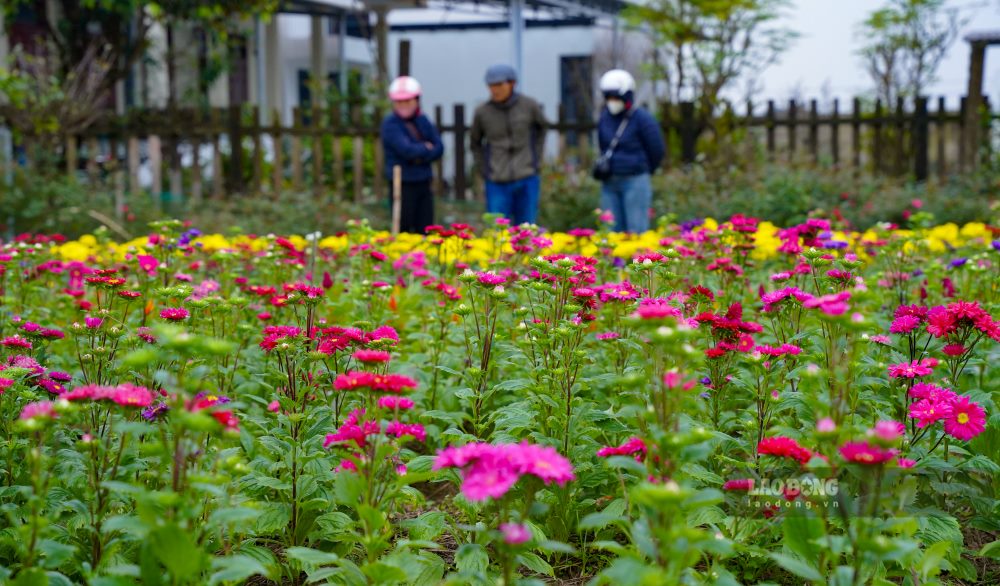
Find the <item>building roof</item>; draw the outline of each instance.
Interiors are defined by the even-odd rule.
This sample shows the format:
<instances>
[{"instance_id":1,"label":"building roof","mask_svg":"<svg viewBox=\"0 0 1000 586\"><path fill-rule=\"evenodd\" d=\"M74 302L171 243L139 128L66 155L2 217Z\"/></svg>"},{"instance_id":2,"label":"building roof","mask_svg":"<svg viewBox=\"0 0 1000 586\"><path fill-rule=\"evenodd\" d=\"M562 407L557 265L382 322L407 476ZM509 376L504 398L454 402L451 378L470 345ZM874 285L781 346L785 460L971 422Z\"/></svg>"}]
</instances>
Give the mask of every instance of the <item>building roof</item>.
<instances>
[{"instance_id":1,"label":"building roof","mask_svg":"<svg viewBox=\"0 0 1000 586\"><path fill-rule=\"evenodd\" d=\"M539 10L550 10L564 13L587 16L611 15L619 12L628 4L623 0L525 0L527 7ZM346 0L280 0L278 9L278 13L294 14L337 16L347 13L365 12L356 8L356 3ZM511 4L510 0L444 0L445 5L472 5L507 6ZM425 0L400 0L401 7L410 4L415 7L425 4Z\"/></svg>"},{"instance_id":2,"label":"building roof","mask_svg":"<svg viewBox=\"0 0 1000 586\"><path fill-rule=\"evenodd\" d=\"M981 30L979 31L972 31L964 36L965 41L971 44L984 44L989 45L1000 44L1000 30Z\"/></svg>"}]
</instances>

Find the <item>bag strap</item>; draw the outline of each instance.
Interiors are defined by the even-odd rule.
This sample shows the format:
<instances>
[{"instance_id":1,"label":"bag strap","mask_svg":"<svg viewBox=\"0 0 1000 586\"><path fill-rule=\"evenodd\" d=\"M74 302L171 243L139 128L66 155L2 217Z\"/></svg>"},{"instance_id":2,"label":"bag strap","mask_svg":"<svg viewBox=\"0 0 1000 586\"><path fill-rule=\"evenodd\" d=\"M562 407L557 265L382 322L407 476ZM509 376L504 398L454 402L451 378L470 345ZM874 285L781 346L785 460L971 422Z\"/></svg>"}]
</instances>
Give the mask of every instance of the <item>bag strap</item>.
<instances>
[{"instance_id":1,"label":"bag strap","mask_svg":"<svg viewBox=\"0 0 1000 586\"><path fill-rule=\"evenodd\" d=\"M625 116L619 125L615 134L610 142L607 150L602 154L602 158L610 159L622 136L629 122L634 109L629 109Z\"/></svg>"}]
</instances>

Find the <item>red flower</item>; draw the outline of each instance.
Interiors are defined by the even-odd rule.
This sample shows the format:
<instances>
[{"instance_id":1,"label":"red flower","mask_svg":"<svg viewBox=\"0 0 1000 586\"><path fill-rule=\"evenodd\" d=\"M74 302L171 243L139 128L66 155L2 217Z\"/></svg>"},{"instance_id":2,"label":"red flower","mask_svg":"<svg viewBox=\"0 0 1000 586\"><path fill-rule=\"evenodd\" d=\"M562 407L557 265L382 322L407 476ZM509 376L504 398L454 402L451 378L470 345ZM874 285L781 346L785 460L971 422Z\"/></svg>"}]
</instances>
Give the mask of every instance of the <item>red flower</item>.
<instances>
[{"instance_id":1,"label":"red flower","mask_svg":"<svg viewBox=\"0 0 1000 586\"><path fill-rule=\"evenodd\" d=\"M812 452L798 444L794 439L782 436L764 438L758 445L757 452L761 455L769 455L794 459L804 465L812 456Z\"/></svg>"}]
</instances>

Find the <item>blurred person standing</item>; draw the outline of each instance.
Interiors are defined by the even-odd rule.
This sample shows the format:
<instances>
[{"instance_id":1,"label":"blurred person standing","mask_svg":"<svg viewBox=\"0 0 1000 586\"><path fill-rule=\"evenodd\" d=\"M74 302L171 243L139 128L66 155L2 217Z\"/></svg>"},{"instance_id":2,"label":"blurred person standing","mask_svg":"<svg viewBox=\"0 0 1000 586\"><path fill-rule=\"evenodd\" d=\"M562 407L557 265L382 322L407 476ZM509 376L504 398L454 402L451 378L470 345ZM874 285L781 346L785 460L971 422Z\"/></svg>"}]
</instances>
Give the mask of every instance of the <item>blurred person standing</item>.
<instances>
[{"instance_id":1,"label":"blurred person standing","mask_svg":"<svg viewBox=\"0 0 1000 586\"><path fill-rule=\"evenodd\" d=\"M661 163L665 154L665 144L658 123L650 113L634 103L635 80L627 71L615 69L607 72L600 79L599 86L605 100L597 125L600 156L594 166L594 176L602 182L601 195L601 208L613 214L615 232L643 233L649 229L649 215L652 198L651 175Z\"/></svg>"},{"instance_id":2,"label":"blurred person standing","mask_svg":"<svg viewBox=\"0 0 1000 586\"><path fill-rule=\"evenodd\" d=\"M476 165L485 179L487 212L503 214L515 224L536 223L540 196L540 169L548 123L538 102L516 91L517 72L510 65L493 65L486 71L485 80L490 92L490 100L475 109L470 135L471 146Z\"/></svg>"},{"instance_id":3,"label":"blurred person standing","mask_svg":"<svg viewBox=\"0 0 1000 586\"><path fill-rule=\"evenodd\" d=\"M401 199L400 232L424 234L427 226L434 224L434 201L432 189L433 172L431 163L443 156L443 145L438 131L433 124L420 110L421 87L417 80L408 76L401 76L392 81L387 94L392 102L392 112L384 120L381 127L381 136L385 157L385 172L390 188L390 205L392 200L392 169L398 165L401 169Z\"/></svg>"}]
</instances>

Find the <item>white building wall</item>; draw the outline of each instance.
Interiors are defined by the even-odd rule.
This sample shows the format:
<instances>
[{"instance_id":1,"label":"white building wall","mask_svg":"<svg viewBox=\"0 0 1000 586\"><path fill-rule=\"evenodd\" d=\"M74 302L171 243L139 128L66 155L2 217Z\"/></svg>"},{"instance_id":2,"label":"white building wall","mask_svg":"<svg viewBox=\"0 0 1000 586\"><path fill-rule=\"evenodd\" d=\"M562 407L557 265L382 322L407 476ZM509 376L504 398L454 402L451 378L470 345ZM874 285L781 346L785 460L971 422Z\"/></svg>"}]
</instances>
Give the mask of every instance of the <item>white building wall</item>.
<instances>
[{"instance_id":1,"label":"white building wall","mask_svg":"<svg viewBox=\"0 0 1000 586\"><path fill-rule=\"evenodd\" d=\"M298 76L300 70L311 71L311 28L310 17L305 15L281 15L279 25L281 74L284 96L283 118L286 124L291 122L293 108L299 105ZM363 39L348 37L345 44L345 54L349 69L370 68L374 61L373 44ZM329 25L324 21L323 29L323 46L326 66L329 72L335 72L340 68L339 41L338 36L329 32Z\"/></svg>"}]
</instances>

